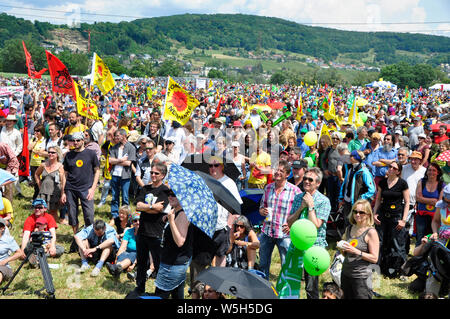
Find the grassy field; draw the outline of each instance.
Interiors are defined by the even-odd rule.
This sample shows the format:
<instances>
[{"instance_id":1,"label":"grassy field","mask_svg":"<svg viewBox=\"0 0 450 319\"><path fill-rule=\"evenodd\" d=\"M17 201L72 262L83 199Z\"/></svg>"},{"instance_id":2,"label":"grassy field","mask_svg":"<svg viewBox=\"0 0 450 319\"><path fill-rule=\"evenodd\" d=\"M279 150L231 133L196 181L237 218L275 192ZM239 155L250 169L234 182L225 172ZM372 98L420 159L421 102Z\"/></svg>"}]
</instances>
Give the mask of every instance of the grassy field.
<instances>
[{"instance_id":1,"label":"grassy field","mask_svg":"<svg viewBox=\"0 0 450 319\"><path fill-rule=\"evenodd\" d=\"M75 272L80 267L80 258L77 253L68 253L73 235L71 227L66 225L59 225L57 231L57 242L65 247L66 253L57 259L49 258L48 262L50 266L56 268L51 270L54 285L56 290L55 297L59 299L123 299L135 286L134 282L127 279L126 275L122 274L118 280L112 278L104 266L99 276L95 278L90 277L90 271L80 275ZM4 296L0 296L0 299L35 299L40 298L34 292L44 287L44 283L40 269L33 269L27 264L21 269ZM404 281L397 279L377 278L377 284L374 290L381 295L380 299L416 299L417 295L410 294L407 290L407 285L416 278L413 276ZM20 246L22 226L27 216L32 213L31 206L31 199L33 191L26 183L21 183L26 199L15 199L13 203L15 220L11 232ZM270 280L274 286L281 268L277 249L275 249L272 260L272 266L270 272ZM96 208L95 218L109 221L109 205L105 205L100 208ZM327 281L331 281L331 277L327 270L320 278L320 285ZM153 280L149 279L147 283L146 292L154 292ZM17 260L11 263L14 271L20 265L21 261ZM100 193L98 188L95 198L98 204ZM190 281L186 281L185 295L188 299L187 288ZM304 289L304 283L302 283L302 299L305 298ZM329 248L330 255L334 256L334 250ZM80 215L80 223L83 224L82 219ZM107 202L111 199L109 194Z\"/></svg>"}]
</instances>

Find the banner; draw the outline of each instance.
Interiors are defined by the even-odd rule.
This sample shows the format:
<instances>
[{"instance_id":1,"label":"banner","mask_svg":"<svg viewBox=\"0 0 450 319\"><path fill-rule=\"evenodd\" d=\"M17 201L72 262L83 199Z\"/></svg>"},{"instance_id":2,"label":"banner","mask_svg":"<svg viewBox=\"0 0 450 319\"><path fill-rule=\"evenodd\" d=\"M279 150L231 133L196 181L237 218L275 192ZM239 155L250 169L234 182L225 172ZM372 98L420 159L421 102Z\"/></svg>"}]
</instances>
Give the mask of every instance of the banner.
<instances>
[{"instance_id":1,"label":"banner","mask_svg":"<svg viewBox=\"0 0 450 319\"><path fill-rule=\"evenodd\" d=\"M296 116L296 120L300 122L302 116L304 116L303 109L302 96L300 91L298 98L298 102Z\"/></svg>"},{"instance_id":2,"label":"banner","mask_svg":"<svg viewBox=\"0 0 450 319\"><path fill-rule=\"evenodd\" d=\"M206 89L206 81L208 80L204 79L196 79L196 89Z\"/></svg>"},{"instance_id":3,"label":"banner","mask_svg":"<svg viewBox=\"0 0 450 319\"><path fill-rule=\"evenodd\" d=\"M11 95L15 96L20 103L22 103L24 92L24 87L22 86L3 86L5 87L0 87L0 101L6 100L10 95Z\"/></svg>"},{"instance_id":4,"label":"banner","mask_svg":"<svg viewBox=\"0 0 450 319\"><path fill-rule=\"evenodd\" d=\"M181 125L185 125L189 120L193 110L201 103L191 95L185 90L169 76L168 81L164 110L162 118L165 120L170 120L175 121L181 124Z\"/></svg>"},{"instance_id":5,"label":"banner","mask_svg":"<svg viewBox=\"0 0 450 319\"><path fill-rule=\"evenodd\" d=\"M51 76L52 86L52 91L60 93L69 94L76 97L74 89L74 83L72 78L66 66L55 56L48 51L46 51L46 55L48 63L50 76Z\"/></svg>"},{"instance_id":6,"label":"banner","mask_svg":"<svg viewBox=\"0 0 450 319\"><path fill-rule=\"evenodd\" d=\"M77 107L77 111L79 115L92 119L99 119L97 106L94 101L90 98L90 94L89 91L80 86L79 84L74 81L73 83L74 85L76 97Z\"/></svg>"},{"instance_id":7,"label":"banner","mask_svg":"<svg viewBox=\"0 0 450 319\"><path fill-rule=\"evenodd\" d=\"M31 55L26 48L24 41L22 41L24 51L26 59L26 63L29 77L33 79L40 79L43 73L44 73L49 69L45 68L38 72L35 69L33 61L32 63Z\"/></svg>"},{"instance_id":8,"label":"banner","mask_svg":"<svg viewBox=\"0 0 450 319\"><path fill-rule=\"evenodd\" d=\"M29 142L28 133L28 120L26 115L25 117L23 133L23 146L21 154L18 157L19 164L19 168L18 175L20 176L24 176L28 177L30 174L30 170L29 172L30 167L29 162L30 158L28 146Z\"/></svg>"},{"instance_id":9,"label":"banner","mask_svg":"<svg viewBox=\"0 0 450 319\"><path fill-rule=\"evenodd\" d=\"M105 96L115 85L115 81L109 69L99 56L94 52L93 61L93 69L91 81L91 85L96 85Z\"/></svg>"}]
</instances>

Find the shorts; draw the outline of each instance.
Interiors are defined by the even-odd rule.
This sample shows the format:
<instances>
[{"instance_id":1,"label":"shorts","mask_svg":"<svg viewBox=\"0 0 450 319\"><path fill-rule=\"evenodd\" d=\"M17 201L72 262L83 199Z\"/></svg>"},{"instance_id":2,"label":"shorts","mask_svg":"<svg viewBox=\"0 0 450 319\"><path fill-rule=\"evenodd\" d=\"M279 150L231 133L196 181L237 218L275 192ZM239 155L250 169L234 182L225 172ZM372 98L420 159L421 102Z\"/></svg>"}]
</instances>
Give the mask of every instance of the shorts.
<instances>
[{"instance_id":1,"label":"shorts","mask_svg":"<svg viewBox=\"0 0 450 319\"><path fill-rule=\"evenodd\" d=\"M3 276L3 280L1 281L10 280L12 278L13 274L13 272L11 268L7 266L0 266L0 272Z\"/></svg>"},{"instance_id":2,"label":"shorts","mask_svg":"<svg viewBox=\"0 0 450 319\"><path fill-rule=\"evenodd\" d=\"M225 256L229 248L230 244L230 231L229 226L225 228L220 230L215 231L214 235L213 236L213 240L216 245L216 250L215 255L219 257L224 256Z\"/></svg>"},{"instance_id":3,"label":"shorts","mask_svg":"<svg viewBox=\"0 0 450 319\"><path fill-rule=\"evenodd\" d=\"M117 262L120 262L126 259L129 259L133 265L134 262L135 264L136 259L136 255L137 255L136 251L132 252L126 252L126 251L117 256Z\"/></svg>"}]
</instances>

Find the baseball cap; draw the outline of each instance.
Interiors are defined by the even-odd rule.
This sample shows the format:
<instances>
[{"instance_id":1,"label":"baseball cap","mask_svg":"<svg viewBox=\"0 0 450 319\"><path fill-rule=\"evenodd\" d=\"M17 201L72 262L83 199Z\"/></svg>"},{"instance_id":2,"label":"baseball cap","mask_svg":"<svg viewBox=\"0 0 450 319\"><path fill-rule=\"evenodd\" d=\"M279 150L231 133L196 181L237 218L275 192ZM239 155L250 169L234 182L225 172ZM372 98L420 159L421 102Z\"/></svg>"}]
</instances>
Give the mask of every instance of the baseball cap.
<instances>
[{"instance_id":1,"label":"baseball cap","mask_svg":"<svg viewBox=\"0 0 450 319\"><path fill-rule=\"evenodd\" d=\"M233 141L232 143L232 147L240 147L240 143L236 141Z\"/></svg>"},{"instance_id":2,"label":"baseball cap","mask_svg":"<svg viewBox=\"0 0 450 319\"><path fill-rule=\"evenodd\" d=\"M395 134L403 135L401 130L397 130L396 129Z\"/></svg>"},{"instance_id":3,"label":"baseball cap","mask_svg":"<svg viewBox=\"0 0 450 319\"><path fill-rule=\"evenodd\" d=\"M422 157L423 157L421 153L417 151L413 151L409 157L410 158L415 158L422 159Z\"/></svg>"},{"instance_id":4,"label":"baseball cap","mask_svg":"<svg viewBox=\"0 0 450 319\"><path fill-rule=\"evenodd\" d=\"M48 224L48 222L46 218L42 216L38 217L36 220L36 224L40 224L44 225Z\"/></svg>"},{"instance_id":5,"label":"baseball cap","mask_svg":"<svg viewBox=\"0 0 450 319\"><path fill-rule=\"evenodd\" d=\"M237 120L238 121L234 121L233 124L234 127L242 127L242 126L241 122Z\"/></svg>"},{"instance_id":6,"label":"baseball cap","mask_svg":"<svg viewBox=\"0 0 450 319\"><path fill-rule=\"evenodd\" d=\"M45 200L40 198L36 198L32 203L33 208L34 207L40 205L45 206L43 207L47 208L47 204Z\"/></svg>"},{"instance_id":7,"label":"baseball cap","mask_svg":"<svg viewBox=\"0 0 450 319\"><path fill-rule=\"evenodd\" d=\"M292 163L292 168L306 168L308 166L306 161L304 160L297 160Z\"/></svg>"},{"instance_id":8,"label":"baseball cap","mask_svg":"<svg viewBox=\"0 0 450 319\"><path fill-rule=\"evenodd\" d=\"M426 135L422 133L418 135L418 138L426 138Z\"/></svg>"}]
</instances>

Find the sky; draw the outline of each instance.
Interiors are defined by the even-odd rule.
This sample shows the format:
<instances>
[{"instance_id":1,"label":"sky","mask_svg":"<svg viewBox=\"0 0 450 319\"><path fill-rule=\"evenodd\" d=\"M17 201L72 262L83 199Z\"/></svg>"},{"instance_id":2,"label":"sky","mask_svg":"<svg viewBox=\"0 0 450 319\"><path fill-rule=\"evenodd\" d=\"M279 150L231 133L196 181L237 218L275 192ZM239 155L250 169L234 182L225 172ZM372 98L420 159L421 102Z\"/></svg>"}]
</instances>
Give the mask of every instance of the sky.
<instances>
[{"instance_id":1,"label":"sky","mask_svg":"<svg viewBox=\"0 0 450 319\"><path fill-rule=\"evenodd\" d=\"M73 0L69 1L53 0L36 1L26 0L0 0L0 11L29 20L45 21L57 24L67 24L76 26L79 22L90 23L107 21L111 22L130 21L140 18L148 18L189 13L194 14L237 13L279 18L303 24L346 30L367 32L385 31L400 32L423 33L450 37L450 0L221 0L134 0L130 1L122 0Z\"/></svg>"}]
</instances>

